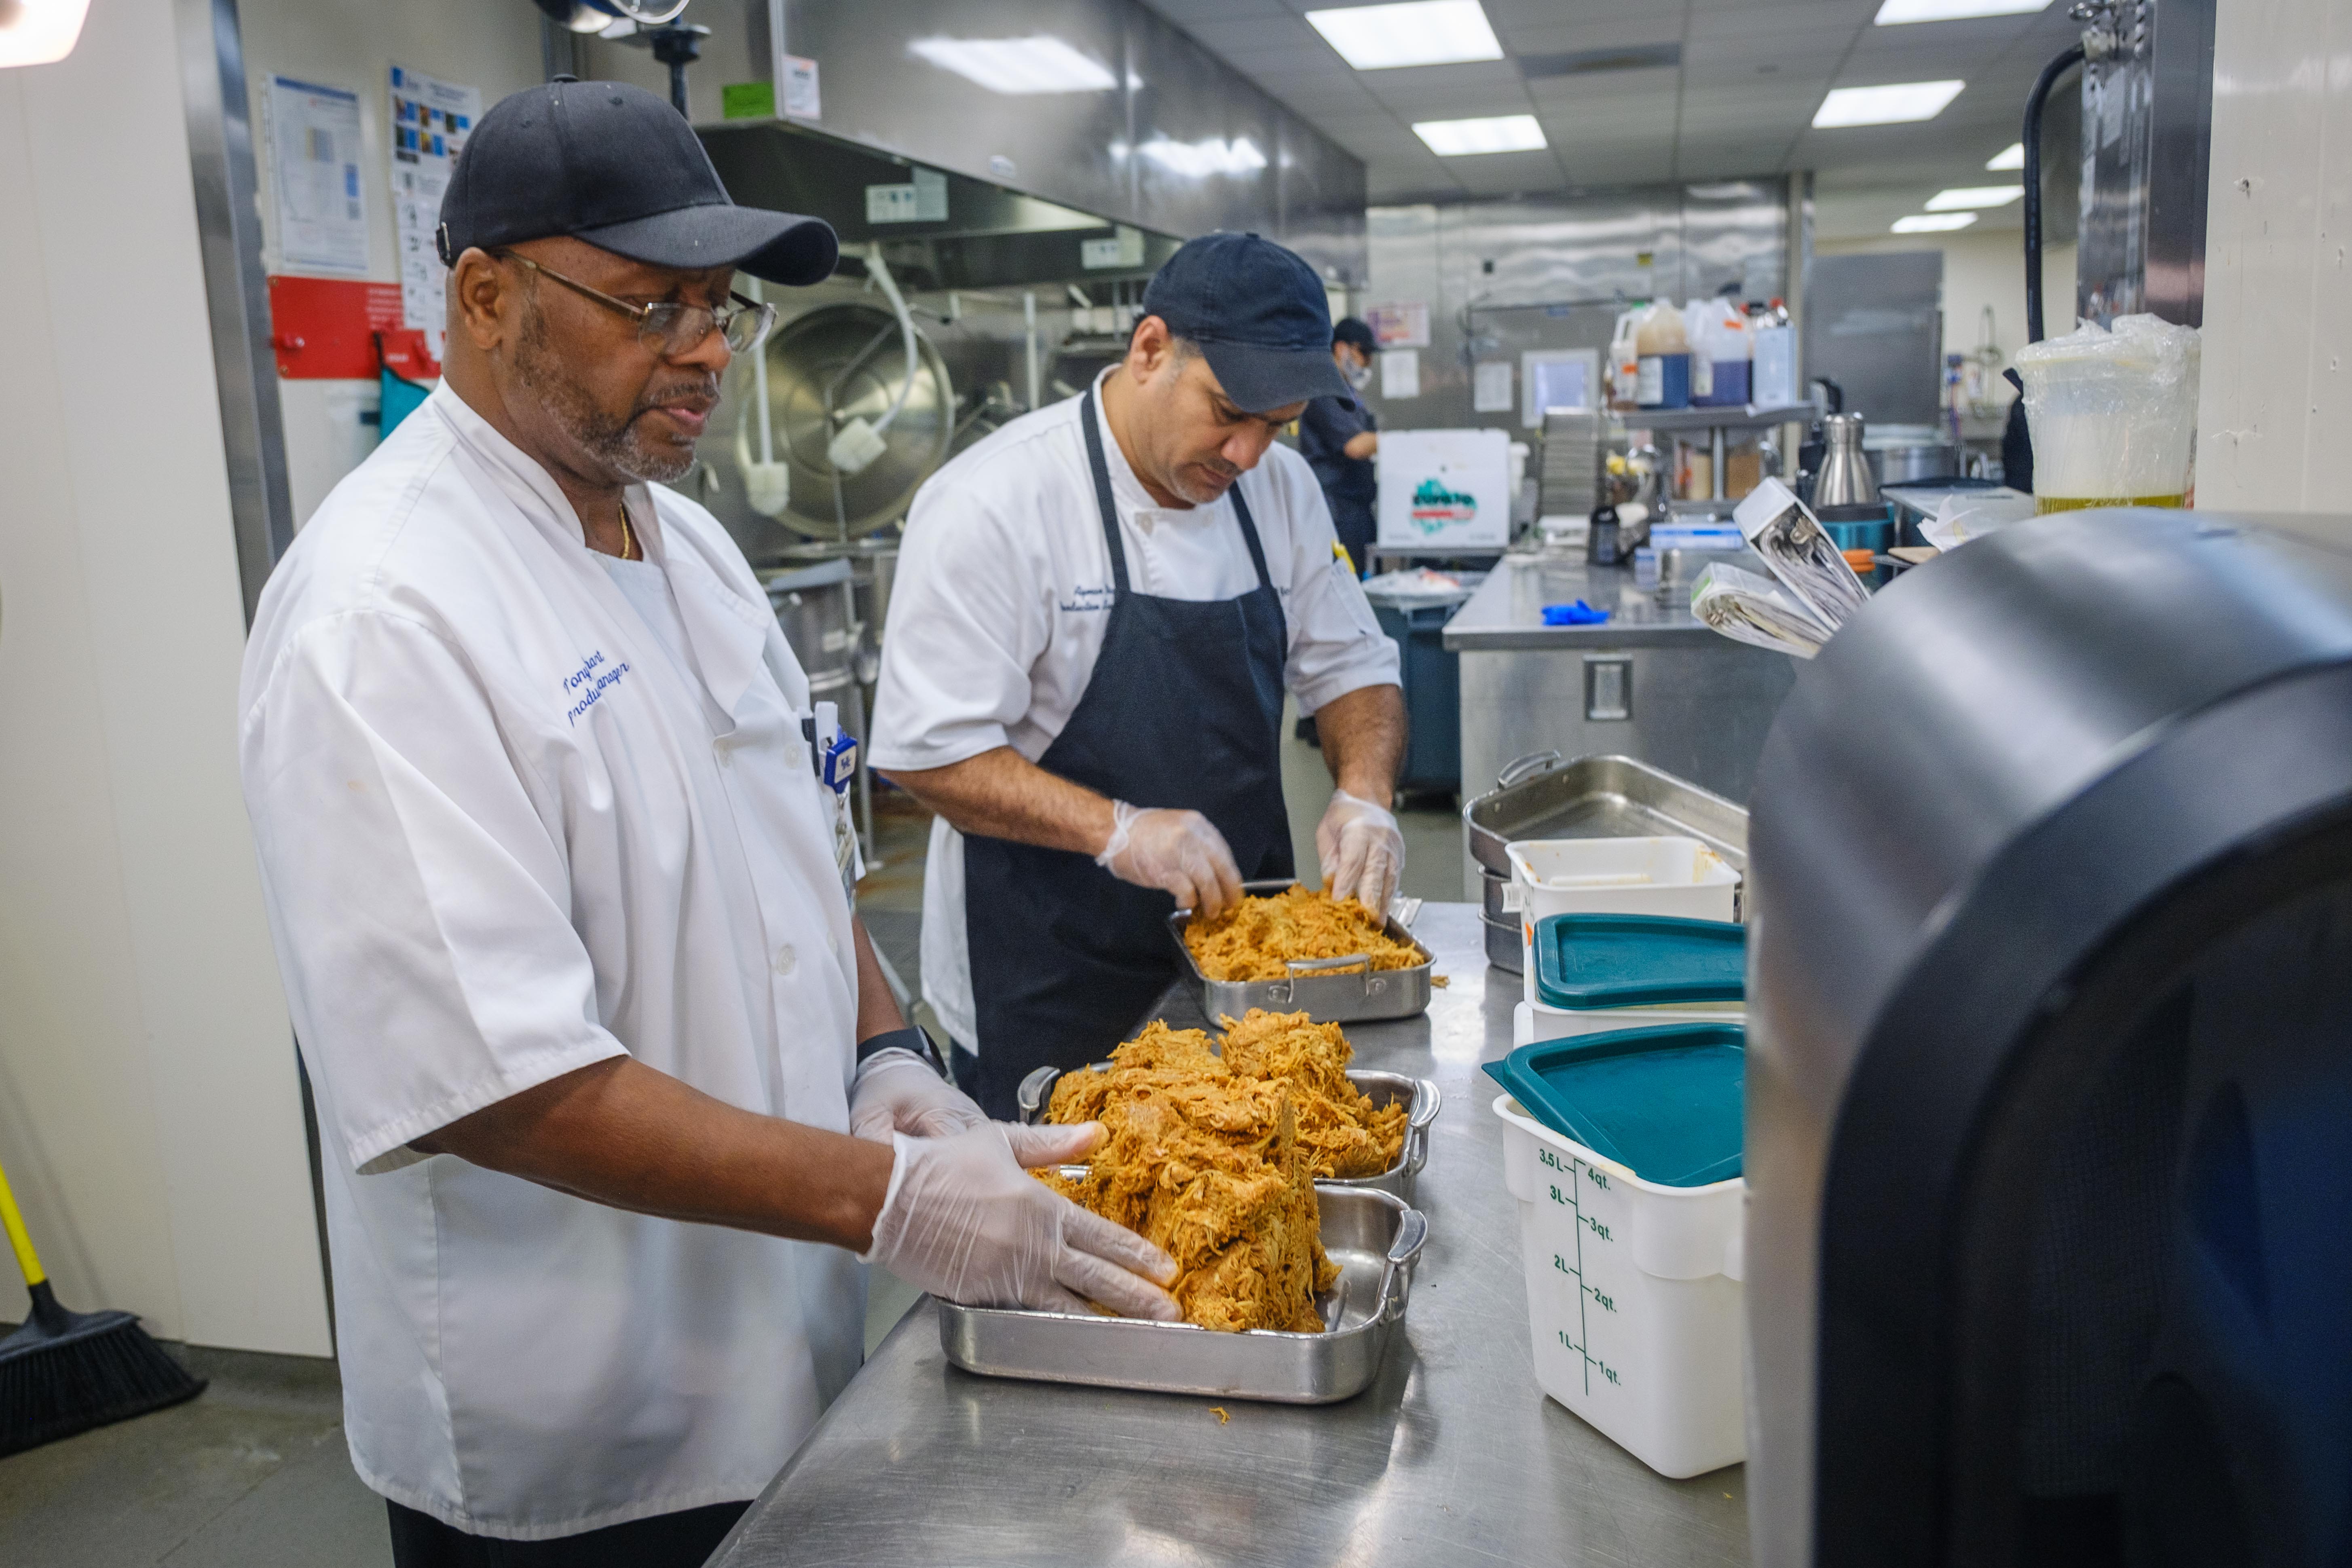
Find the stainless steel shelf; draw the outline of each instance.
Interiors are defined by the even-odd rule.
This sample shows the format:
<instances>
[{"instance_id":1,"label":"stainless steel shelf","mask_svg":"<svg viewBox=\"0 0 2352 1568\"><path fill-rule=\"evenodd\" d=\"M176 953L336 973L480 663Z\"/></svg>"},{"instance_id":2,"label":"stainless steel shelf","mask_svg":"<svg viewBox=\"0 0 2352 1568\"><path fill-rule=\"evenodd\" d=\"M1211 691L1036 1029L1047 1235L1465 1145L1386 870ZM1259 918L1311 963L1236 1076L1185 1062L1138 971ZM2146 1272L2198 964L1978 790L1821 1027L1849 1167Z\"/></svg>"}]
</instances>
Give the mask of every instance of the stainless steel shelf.
<instances>
[{"instance_id":1,"label":"stainless steel shelf","mask_svg":"<svg viewBox=\"0 0 2352 1568\"><path fill-rule=\"evenodd\" d=\"M1610 417L1620 427L1677 434L1719 429L1746 431L1769 428L1784 423L1810 421L1816 412L1811 402L1787 405L1696 406L1681 409L1612 410Z\"/></svg>"}]
</instances>

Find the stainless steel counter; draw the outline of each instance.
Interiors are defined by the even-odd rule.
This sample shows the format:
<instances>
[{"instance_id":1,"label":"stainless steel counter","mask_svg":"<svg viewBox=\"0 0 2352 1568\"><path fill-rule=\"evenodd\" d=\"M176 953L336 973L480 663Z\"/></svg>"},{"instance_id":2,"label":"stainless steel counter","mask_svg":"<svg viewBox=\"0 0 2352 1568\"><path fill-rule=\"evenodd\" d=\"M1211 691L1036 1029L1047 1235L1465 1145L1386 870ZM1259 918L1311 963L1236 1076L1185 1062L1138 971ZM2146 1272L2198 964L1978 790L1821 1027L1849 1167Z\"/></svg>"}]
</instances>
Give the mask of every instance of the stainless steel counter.
<instances>
[{"instance_id":1,"label":"stainless steel counter","mask_svg":"<svg viewBox=\"0 0 2352 1568\"><path fill-rule=\"evenodd\" d=\"M1635 586L1631 569L1508 556L1444 629L1444 646L1459 653L1461 793L1465 800L1486 791L1513 760L1549 749L1568 757L1630 755L1738 803L1746 803L1766 733L1794 679L1794 660L1787 655L1735 642L1708 628L1688 611L1686 584L1661 597ZM1580 598L1612 614L1601 626L1549 627L1542 624L1542 608ZM1465 896L1477 897L1478 876L1465 848Z\"/></svg>"},{"instance_id":2,"label":"stainless steel counter","mask_svg":"<svg viewBox=\"0 0 2352 1568\"><path fill-rule=\"evenodd\" d=\"M1687 584L1661 597L1657 591L1638 588L1631 568L1591 565L1580 560L1507 555L1444 629L1444 647L1452 651L1606 647L1680 647L1705 639L1723 640L1689 611ZM1542 622L1543 606L1580 600L1612 613L1608 623L1585 626L1548 626Z\"/></svg>"},{"instance_id":3,"label":"stainless steel counter","mask_svg":"<svg viewBox=\"0 0 2352 1568\"><path fill-rule=\"evenodd\" d=\"M981 1378L948 1366L928 1300L901 1322L712 1560L715 1568L800 1564L1592 1564L1742 1565L1748 1556L1743 1471L1738 1467L1680 1483L1661 1479L1536 1389L1516 1218L1502 1184L1494 1085L1476 1067L1507 1052L1518 979L1486 969L1475 906L1430 903L1414 928L1451 980L1422 1018L1347 1026L1360 1066L1435 1078L1445 1098L1416 1198L1432 1224L1402 1335L1373 1386L1349 1402L1311 1408L1214 1401ZM1159 1016L1197 1026L1192 1005L1171 992Z\"/></svg>"}]
</instances>

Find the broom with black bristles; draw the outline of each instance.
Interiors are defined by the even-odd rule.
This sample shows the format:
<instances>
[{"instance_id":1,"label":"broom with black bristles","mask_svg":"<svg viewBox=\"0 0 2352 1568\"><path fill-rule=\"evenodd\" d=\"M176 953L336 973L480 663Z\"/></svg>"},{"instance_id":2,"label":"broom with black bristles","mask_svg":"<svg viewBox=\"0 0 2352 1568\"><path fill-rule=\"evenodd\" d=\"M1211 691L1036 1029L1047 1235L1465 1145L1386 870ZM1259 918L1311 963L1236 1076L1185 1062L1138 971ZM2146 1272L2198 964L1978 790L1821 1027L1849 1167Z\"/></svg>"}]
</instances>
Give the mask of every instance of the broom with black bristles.
<instances>
[{"instance_id":1,"label":"broom with black bristles","mask_svg":"<svg viewBox=\"0 0 2352 1568\"><path fill-rule=\"evenodd\" d=\"M5 1170L0 1170L0 1215L32 1298L27 1321L0 1342L0 1457L191 1399L205 1388L205 1381L191 1375L139 1327L136 1316L123 1311L70 1312L57 1301L7 1184Z\"/></svg>"}]
</instances>

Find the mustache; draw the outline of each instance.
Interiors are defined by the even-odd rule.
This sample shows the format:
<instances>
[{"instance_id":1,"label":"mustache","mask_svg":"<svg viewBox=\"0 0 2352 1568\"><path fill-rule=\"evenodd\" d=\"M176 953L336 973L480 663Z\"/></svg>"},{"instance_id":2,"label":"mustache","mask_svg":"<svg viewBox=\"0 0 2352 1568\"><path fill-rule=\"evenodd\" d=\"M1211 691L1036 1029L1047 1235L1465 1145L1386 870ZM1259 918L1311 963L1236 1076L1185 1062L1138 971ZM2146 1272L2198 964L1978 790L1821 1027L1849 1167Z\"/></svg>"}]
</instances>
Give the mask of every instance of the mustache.
<instances>
[{"instance_id":1,"label":"mustache","mask_svg":"<svg viewBox=\"0 0 2352 1568\"><path fill-rule=\"evenodd\" d=\"M716 406L720 400L719 378L713 374L670 380L657 386L650 386L638 401L636 412L640 413L660 406L681 406L704 414Z\"/></svg>"}]
</instances>

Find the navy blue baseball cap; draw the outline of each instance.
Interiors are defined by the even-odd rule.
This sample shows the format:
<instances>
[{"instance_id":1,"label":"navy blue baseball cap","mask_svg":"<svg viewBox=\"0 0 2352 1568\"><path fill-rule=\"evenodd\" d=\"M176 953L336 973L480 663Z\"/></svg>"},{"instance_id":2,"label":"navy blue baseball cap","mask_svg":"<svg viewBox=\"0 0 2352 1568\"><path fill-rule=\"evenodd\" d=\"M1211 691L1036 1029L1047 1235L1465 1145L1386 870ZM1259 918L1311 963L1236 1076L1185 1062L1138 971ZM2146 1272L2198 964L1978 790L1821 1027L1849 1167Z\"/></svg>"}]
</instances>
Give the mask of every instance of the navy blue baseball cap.
<instances>
[{"instance_id":1,"label":"navy blue baseball cap","mask_svg":"<svg viewBox=\"0 0 2352 1568\"><path fill-rule=\"evenodd\" d=\"M1353 394L1331 357L1332 326L1323 282L1299 256L1255 234L1219 232L1187 242L1154 276L1144 291L1143 313L1160 317L1172 333L1198 345L1227 397L1243 411L1259 413L1321 396L1350 397Z\"/></svg>"},{"instance_id":2,"label":"navy blue baseball cap","mask_svg":"<svg viewBox=\"0 0 2352 1568\"><path fill-rule=\"evenodd\" d=\"M452 267L467 247L489 248L540 238L568 236L649 265L691 269L732 267L774 283L804 287L831 276L839 251L835 234L820 219L734 205L692 127L667 101L630 84L562 78L509 95L484 114L463 145L440 209L436 245L443 265Z\"/></svg>"}]
</instances>

